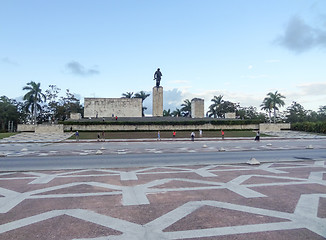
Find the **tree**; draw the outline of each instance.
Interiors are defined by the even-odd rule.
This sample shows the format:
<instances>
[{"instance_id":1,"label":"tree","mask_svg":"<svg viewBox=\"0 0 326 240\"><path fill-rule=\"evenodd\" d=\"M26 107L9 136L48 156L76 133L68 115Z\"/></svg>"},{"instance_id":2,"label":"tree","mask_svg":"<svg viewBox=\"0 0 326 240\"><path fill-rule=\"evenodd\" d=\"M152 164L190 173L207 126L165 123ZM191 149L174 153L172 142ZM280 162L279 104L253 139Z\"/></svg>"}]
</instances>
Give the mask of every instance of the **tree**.
<instances>
[{"instance_id":1,"label":"tree","mask_svg":"<svg viewBox=\"0 0 326 240\"><path fill-rule=\"evenodd\" d=\"M322 106L320 106L318 112L318 119L321 120L326 120L326 105Z\"/></svg>"},{"instance_id":2,"label":"tree","mask_svg":"<svg viewBox=\"0 0 326 240\"><path fill-rule=\"evenodd\" d=\"M191 117L191 103L189 99L185 99L183 104L181 104L181 109L180 109L182 113L183 116L187 117Z\"/></svg>"},{"instance_id":3,"label":"tree","mask_svg":"<svg viewBox=\"0 0 326 240\"><path fill-rule=\"evenodd\" d=\"M65 97L61 97L60 102L57 107L56 114L56 119L65 120L69 118L70 117L70 113L79 113L83 114L83 107L80 103L80 100L76 98L74 94L69 91L71 90L67 89L66 90L66 95Z\"/></svg>"},{"instance_id":4,"label":"tree","mask_svg":"<svg viewBox=\"0 0 326 240\"><path fill-rule=\"evenodd\" d=\"M274 123L276 123L276 111L280 109L277 107L281 107L285 105L284 101L281 99L285 98L285 97L281 95L277 90L275 93L270 92L266 95L269 96L265 98L263 102L263 105L265 101L268 106L269 103L269 105L274 111Z\"/></svg>"},{"instance_id":5,"label":"tree","mask_svg":"<svg viewBox=\"0 0 326 240\"><path fill-rule=\"evenodd\" d=\"M175 108L177 109L175 110L171 113L172 116L177 117L182 116L182 112L179 108Z\"/></svg>"},{"instance_id":6,"label":"tree","mask_svg":"<svg viewBox=\"0 0 326 240\"><path fill-rule=\"evenodd\" d=\"M41 109L41 105L38 103L42 103L46 101L46 96L42 93L42 89L40 87L40 83L35 83L34 81L30 81L32 82L27 83L27 86L23 87L23 90L28 90L28 92L24 95L23 99L25 100L26 105L26 109L30 110L31 114L32 113L33 122L35 125L36 121L37 115L37 110L39 110Z\"/></svg>"},{"instance_id":7,"label":"tree","mask_svg":"<svg viewBox=\"0 0 326 240\"><path fill-rule=\"evenodd\" d=\"M304 108L303 106L296 102L293 102L290 107L287 108L287 113L286 117L287 121L293 123L298 122L302 122L307 120L307 112Z\"/></svg>"},{"instance_id":8,"label":"tree","mask_svg":"<svg viewBox=\"0 0 326 240\"><path fill-rule=\"evenodd\" d=\"M59 88L55 85L49 85L49 89L48 89L44 92L46 92L47 105L45 107L44 114L47 115L43 118L48 119L49 119L49 116L54 121L58 112L59 102L58 95L61 90L60 88Z\"/></svg>"},{"instance_id":9,"label":"tree","mask_svg":"<svg viewBox=\"0 0 326 240\"><path fill-rule=\"evenodd\" d=\"M171 110L169 109L167 110L163 110L163 116L165 117L172 116Z\"/></svg>"},{"instance_id":10,"label":"tree","mask_svg":"<svg viewBox=\"0 0 326 240\"><path fill-rule=\"evenodd\" d=\"M265 110L267 113L268 111L269 119L270 124L272 120L271 116L271 112L273 108L272 107L271 99L266 97L264 98L266 99L264 99L262 104L259 106L261 106L261 110Z\"/></svg>"},{"instance_id":11,"label":"tree","mask_svg":"<svg viewBox=\"0 0 326 240\"><path fill-rule=\"evenodd\" d=\"M211 117L213 116L214 118L221 117L223 116L220 114L220 110L221 104L225 101L221 99L224 97L221 95L218 96L214 96L211 100L213 102L209 107L209 111L207 113L208 116Z\"/></svg>"},{"instance_id":12,"label":"tree","mask_svg":"<svg viewBox=\"0 0 326 240\"><path fill-rule=\"evenodd\" d=\"M134 98L141 98L142 100L142 105L143 105L144 100L149 96L151 95L149 94L147 94L143 91L141 91L137 93L134 95ZM142 106L142 116L144 117L145 116L144 111L145 109L146 111L147 107Z\"/></svg>"},{"instance_id":13,"label":"tree","mask_svg":"<svg viewBox=\"0 0 326 240\"><path fill-rule=\"evenodd\" d=\"M256 119L263 120L263 122L265 118L264 114L259 114L257 111L256 107L252 106L248 106L250 107L239 107L239 109L237 111L237 116L241 119Z\"/></svg>"},{"instance_id":14,"label":"tree","mask_svg":"<svg viewBox=\"0 0 326 240\"><path fill-rule=\"evenodd\" d=\"M133 92L127 92L122 94L122 98L132 98L133 96Z\"/></svg>"},{"instance_id":15,"label":"tree","mask_svg":"<svg viewBox=\"0 0 326 240\"><path fill-rule=\"evenodd\" d=\"M0 132L2 131L6 131L8 126L8 122L11 121L16 125L19 121L20 114L19 114L17 106L15 101L10 99L9 98L5 96L1 96L0 99Z\"/></svg>"}]
</instances>

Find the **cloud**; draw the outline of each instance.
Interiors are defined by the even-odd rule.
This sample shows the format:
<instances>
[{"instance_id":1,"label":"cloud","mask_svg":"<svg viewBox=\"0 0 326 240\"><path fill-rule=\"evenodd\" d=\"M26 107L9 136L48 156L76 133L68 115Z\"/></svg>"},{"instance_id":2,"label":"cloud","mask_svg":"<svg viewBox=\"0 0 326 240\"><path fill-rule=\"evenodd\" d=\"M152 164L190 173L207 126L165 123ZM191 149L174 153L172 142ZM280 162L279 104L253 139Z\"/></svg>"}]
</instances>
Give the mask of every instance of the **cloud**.
<instances>
[{"instance_id":1,"label":"cloud","mask_svg":"<svg viewBox=\"0 0 326 240\"><path fill-rule=\"evenodd\" d=\"M99 71L93 68L86 69L85 67L78 62L76 61L72 61L66 64L66 69L72 74L80 76L89 76L96 75L100 73Z\"/></svg>"},{"instance_id":2,"label":"cloud","mask_svg":"<svg viewBox=\"0 0 326 240\"><path fill-rule=\"evenodd\" d=\"M7 57L5 57L1 59L1 62L7 64L15 66L16 66L20 65L16 62Z\"/></svg>"},{"instance_id":3,"label":"cloud","mask_svg":"<svg viewBox=\"0 0 326 240\"><path fill-rule=\"evenodd\" d=\"M253 65L249 65L248 68L250 71L253 67Z\"/></svg>"},{"instance_id":4,"label":"cloud","mask_svg":"<svg viewBox=\"0 0 326 240\"><path fill-rule=\"evenodd\" d=\"M324 29L314 28L305 23L300 17L294 15L290 20L285 29L285 32L275 40L276 43L284 47L293 52L300 53L311 49L317 47L326 47L326 27L323 26Z\"/></svg>"},{"instance_id":5,"label":"cloud","mask_svg":"<svg viewBox=\"0 0 326 240\"><path fill-rule=\"evenodd\" d=\"M308 84L303 84L298 86L299 89L301 89L304 95L314 95L312 96L321 95L326 96L326 83L306 83Z\"/></svg>"}]
</instances>

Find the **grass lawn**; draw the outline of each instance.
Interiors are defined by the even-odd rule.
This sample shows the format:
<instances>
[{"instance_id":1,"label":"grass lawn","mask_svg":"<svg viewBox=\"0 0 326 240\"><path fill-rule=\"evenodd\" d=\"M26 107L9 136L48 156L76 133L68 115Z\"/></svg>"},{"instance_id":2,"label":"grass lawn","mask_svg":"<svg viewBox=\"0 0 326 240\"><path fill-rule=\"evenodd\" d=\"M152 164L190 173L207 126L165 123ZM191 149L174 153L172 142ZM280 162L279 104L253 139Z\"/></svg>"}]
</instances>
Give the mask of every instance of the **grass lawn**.
<instances>
[{"instance_id":1,"label":"grass lawn","mask_svg":"<svg viewBox=\"0 0 326 240\"><path fill-rule=\"evenodd\" d=\"M157 131L146 131L142 132L105 132L105 139L132 139L153 138L157 138ZM224 130L224 134L226 138L235 137L250 137L254 138L256 135L256 131L230 131ZM79 132L79 139L97 139L99 133L101 137L102 132ZM203 136L208 138L217 137L221 138L221 131L203 131ZM190 138L191 131L176 131L176 138ZM172 131L161 131L160 134L162 139L167 138L172 138ZM199 137L199 131L195 131L196 137ZM75 139L75 136L72 136L71 139ZM261 134L263 137L268 135Z\"/></svg>"},{"instance_id":2,"label":"grass lawn","mask_svg":"<svg viewBox=\"0 0 326 240\"><path fill-rule=\"evenodd\" d=\"M0 133L0 139L1 139L12 136L13 135L18 134L16 133Z\"/></svg>"}]
</instances>

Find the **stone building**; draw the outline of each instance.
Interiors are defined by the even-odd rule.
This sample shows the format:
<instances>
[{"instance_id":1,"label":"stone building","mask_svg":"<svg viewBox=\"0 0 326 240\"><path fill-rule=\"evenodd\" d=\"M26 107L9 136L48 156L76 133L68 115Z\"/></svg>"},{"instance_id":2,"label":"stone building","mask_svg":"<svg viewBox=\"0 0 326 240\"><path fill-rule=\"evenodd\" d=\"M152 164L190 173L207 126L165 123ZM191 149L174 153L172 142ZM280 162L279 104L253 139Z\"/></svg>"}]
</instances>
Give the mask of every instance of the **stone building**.
<instances>
[{"instance_id":1,"label":"stone building","mask_svg":"<svg viewBox=\"0 0 326 240\"><path fill-rule=\"evenodd\" d=\"M84 98L84 118L95 117L110 117L114 116L123 117L142 117L142 98Z\"/></svg>"}]
</instances>

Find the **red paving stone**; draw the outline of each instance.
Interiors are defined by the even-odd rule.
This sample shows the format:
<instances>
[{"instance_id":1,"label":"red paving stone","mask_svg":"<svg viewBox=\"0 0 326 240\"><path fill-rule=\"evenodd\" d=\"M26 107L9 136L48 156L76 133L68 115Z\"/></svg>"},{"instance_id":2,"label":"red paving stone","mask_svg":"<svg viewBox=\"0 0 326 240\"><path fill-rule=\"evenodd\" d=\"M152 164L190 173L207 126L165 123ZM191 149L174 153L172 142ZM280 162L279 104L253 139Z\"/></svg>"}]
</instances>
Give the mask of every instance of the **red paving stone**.
<instances>
[{"instance_id":1,"label":"red paving stone","mask_svg":"<svg viewBox=\"0 0 326 240\"><path fill-rule=\"evenodd\" d=\"M124 231L136 231L132 225L119 230L112 226L102 226L91 221L101 221L102 217L111 217L113 222L122 220L127 224L137 224L134 226L150 226L151 222L162 221L162 229L149 229L149 231L165 234L184 232L191 235L191 230L201 231L214 228L221 229L231 226L235 229L239 226L251 226L257 229L253 232L245 232L241 234L218 233L214 236L188 237L180 235L178 239L199 239L203 240L224 239L326 239L326 232L315 232L311 229L292 227L286 230L260 231L260 224L284 223L292 223L290 219L271 215L270 209L278 214L294 214L296 208L302 197L309 197L313 194L320 194L319 203L315 207L317 215L315 221L321 221L326 218L326 191L325 174L320 174L320 184L309 182L308 177L313 172L326 172L326 168L321 166L315 166L313 161L303 161L283 164L274 164L268 167L272 172L255 167L251 167L244 165L183 166L170 168L148 168L116 169L81 171L77 170L43 171L33 171L44 174L42 179L28 172L11 173L0 178L0 212L0 239L59 239L97 238L108 236L121 236L123 240L129 237L122 237ZM5 209L6 204L14 203L14 199L9 197L12 191L25 194L21 200ZM19 225L20 220L35 216L37 221L23 226ZM55 214L60 210L65 210L68 214L58 215L42 220L41 216L48 214ZM201 168L206 168L208 177L195 173ZM267 215L257 214L249 209L267 210ZM82 213L81 218L71 216L78 208ZM262 177L257 175L279 176L286 177L283 179ZM188 204L199 204L196 210L189 210ZM241 179L246 175L255 175L236 183L236 179ZM153 239L153 237L140 237L135 233L135 239ZM6 223L18 224L11 231ZM53 178L46 178L46 174L61 174ZM302 181L286 179L288 177L304 178ZM230 209L221 207L225 203L230 203ZM169 224L164 227L163 221L166 217ZM100 184L109 184L114 186L107 188ZM187 211L184 215L177 215L179 211ZM274 173L273 170L280 170L286 173ZM122 172L134 172L124 176ZM218 204L215 206L205 205L207 203ZM234 185L228 185L231 179ZM94 194L105 194L98 197ZM310 207L310 203L305 207ZM235 210L239 208L244 210Z\"/></svg>"}]
</instances>

